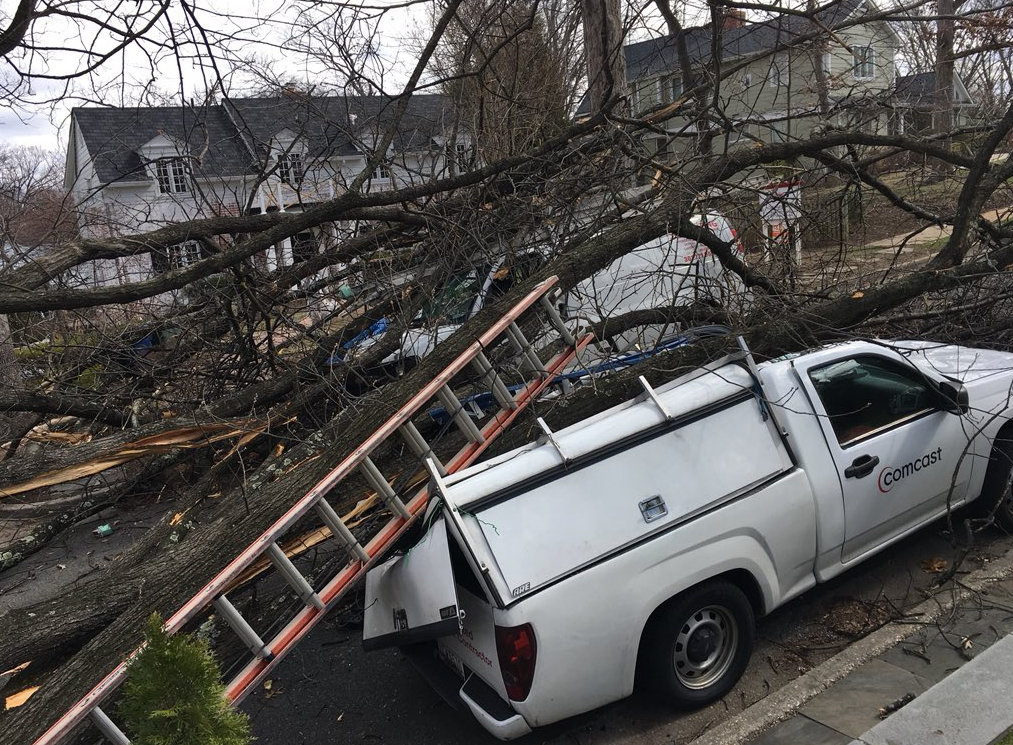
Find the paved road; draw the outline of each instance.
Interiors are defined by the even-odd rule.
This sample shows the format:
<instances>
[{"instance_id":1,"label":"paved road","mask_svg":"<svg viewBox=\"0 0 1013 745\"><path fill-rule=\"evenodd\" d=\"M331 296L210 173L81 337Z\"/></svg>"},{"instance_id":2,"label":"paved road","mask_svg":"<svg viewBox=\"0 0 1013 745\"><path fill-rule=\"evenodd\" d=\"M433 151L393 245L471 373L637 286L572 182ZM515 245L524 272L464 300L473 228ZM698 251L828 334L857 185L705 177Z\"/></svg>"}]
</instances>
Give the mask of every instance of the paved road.
<instances>
[{"instance_id":1,"label":"paved road","mask_svg":"<svg viewBox=\"0 0 1013 745\"><path fill-rule=\"evenodd\" d=\"M721 719L737 712L843 648L850 641L878 626L882 621L923 600L922 589L933 581L933 559L949 559L953 552L940 524L922 531L841 578L812 591L761 621L752 664L738 687L724 701L689 715L677 715L637 696L537 731L523 740L522 744L686 743ZM324 623L276 669L270 692L259 689L243 706L252 717L254 731L261 745L326 745L330 743L382 743L390 745L471 745L497 742L466 715L450 709L394 650L368 654L361 650L359 629L347 624L354 612ZM965 565L969 571L1013 547L1012 539L989 534Z\"/></svg>"}]
</instances>

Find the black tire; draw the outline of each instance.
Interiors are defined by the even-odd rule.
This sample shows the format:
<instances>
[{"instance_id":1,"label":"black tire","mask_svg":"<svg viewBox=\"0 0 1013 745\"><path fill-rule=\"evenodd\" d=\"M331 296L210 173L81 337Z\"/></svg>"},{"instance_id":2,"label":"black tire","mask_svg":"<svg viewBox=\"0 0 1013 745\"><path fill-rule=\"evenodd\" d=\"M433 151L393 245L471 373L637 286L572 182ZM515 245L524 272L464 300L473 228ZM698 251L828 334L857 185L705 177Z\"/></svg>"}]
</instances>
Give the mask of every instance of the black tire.
<instances>
[{"instance_id":1,"label":"black tire","mask_svg":"<svg viewBox=\"0 0 1013 745\"><path fill-rule=\"evenodd\" d=\"M724 697L740 678L748 663L752 649L755 631L753 610L744 593L733 583L719 580L695 587L670 600L653 615L642 638L638 668L641 673L641 683L653 695L674 708L682 710L698 708Z\"/></svg>"},{"instance_id":2,"label":"black tire","mask_svg":"<svg viewBox=\"0 0 1013 745\"><path fill-rule=\"evenodd\" d=\"M970 503L968 510L971 516L979 519L991 517L1000 528L1008 533L1013 534L1013 478L1013 440L1005 439L996 439L993 445L982 488L981 495Z\"/></svg>"}]
</instances>

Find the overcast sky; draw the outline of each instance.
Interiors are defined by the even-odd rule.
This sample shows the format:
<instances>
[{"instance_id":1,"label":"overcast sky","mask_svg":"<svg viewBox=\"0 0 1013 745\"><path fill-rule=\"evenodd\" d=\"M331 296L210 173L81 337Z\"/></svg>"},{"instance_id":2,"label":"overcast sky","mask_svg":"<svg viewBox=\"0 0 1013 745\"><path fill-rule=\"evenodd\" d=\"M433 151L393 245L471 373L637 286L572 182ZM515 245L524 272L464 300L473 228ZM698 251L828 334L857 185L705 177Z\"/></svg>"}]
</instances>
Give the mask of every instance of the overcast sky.
<instances>
[{"instance_id":1,"label":"overcast sky","mask_svg":"<svg viewBox=\"0 0 1013 745\"><path fill-rule=\"evenodd\" d=\"M33 26L32 53L15 53L0 66L0 82L20 103L0 106L0 139L9 143L64 150L71 106L178 104L181 97L199 97L220 78L231 94L247 94L264 81L248 71L258 63L281 81L294 80L333 86L341 84L341 77L321 55L341 42L371 34L369 77L387 92L398 92L414 64L429 12L428 2L417 0L360 0L357 19L346 1L341 14L326 18L322 14L339 6L333 3L285 0L190 0L198 25L176 3L145 32L144 40L114 54L89 76L69 82L45 78L80 71L90 58L83 53L107 52L116 48L122 38L103 31L98 24L57 18L48 19ZM147 27L162 0L110 3L106 0L66 0L86 17L122 28ZM640 17L633 39L657 35L665 30L660 18ZM627 11L635 15L653 12L652 2L627 5ZM7 15L13 3L1 3L0 26L6 26ZM36 74L30 85L16 85L26 70ZM698 11L681 13L690 24L703 20ZM301 26L306 32L293 40L292 29ZM677 4L684 11L697 0ZM110 17L108 8L118 9Z\"/></svg>"},{"instance_id":2,"label":"overcast sky","mask_svg":"<svg viewBox=\"0 0 1013 745\"><path fill-rule=\"evenodd\" d=\"M7 93L0 108L0 139L8 143L63 150L71 107L85 105L179 104L181 96L198 98L220 79L232 93L243 94L266 82L251 71L259 65L280 81L296 80L335 85L341 82L318 53L336 46L326 41L328 35L348 39L370 31L373 35L368 47L372 50L371 76L389 90L403 81L414 60L410 39L425 15L393 0L369 0L363 13L380 16L374 9L384 9L381 21L366 19L355 22L350 12L330 21L312 10L327 4L290 2L285 0L197 0L191 3L200 28L176 3L144 34L144 40L114 54L91 74L70 82L54 79L83 69L92 53L115 50L121 39L98 29L97 24L77 23L64 19L48 19L33 28L31 52L16 52L2 62L0 81ZM81 0L75 8L100 21L116 23L119 29L145 27L159 3L148 0L134 2L135 18L102 16L112 4L98 0ZM308 35L292 40L291 31L302 23ZM30 85L18 85L26 71L36 74ZM8 4L0 5L0 25L6 26Z\"/></svg>"}]
</instances>

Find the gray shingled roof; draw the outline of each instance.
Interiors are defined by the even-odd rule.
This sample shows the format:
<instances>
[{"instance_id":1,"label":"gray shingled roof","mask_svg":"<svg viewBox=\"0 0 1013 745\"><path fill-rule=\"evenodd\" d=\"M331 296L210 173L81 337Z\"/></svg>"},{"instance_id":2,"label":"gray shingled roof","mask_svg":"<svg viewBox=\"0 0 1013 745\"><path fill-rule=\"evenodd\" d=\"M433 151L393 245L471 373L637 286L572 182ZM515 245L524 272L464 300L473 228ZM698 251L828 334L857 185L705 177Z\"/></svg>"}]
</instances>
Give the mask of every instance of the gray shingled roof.
<instances>
[{"instance_id":1,"label":"gray shingled roof","mask_svg":"<svg viewBox=\"0 0 1013 745\"><path fill-rule=\"evenodd\" d=\"M739 27L723 30L720 38L721 58L725 60L754 55L793 43L797 38L820 32L822 27L835 28L844 23L865 0L838 0L821 7L816 14L817 24L801 16L782 14L765 21L745 24ZM675 36L670 35L624 46L627 70L627 79L631 81L681 69ZM714 42L712 25L684 29L684 36L689 57L693 65L703 65L710 61ZM585 95L576 114L588 114L588 103Z\"/></svg>"},{"instance_id":2,"label":"gray shingled roof","mask_svg":"<svg viewBox=\"0 0 1013 745\"><path fill-rule=\"evenodd\" d=\"M110 107L81 107L73 109L73 116L92 158L101 183L121 181L149 181L137 150L161 133L185 144L193 154L206 151L199 167L194 167L195 174L239 174L249 169L252 159L229 118L221 106L210 106L205 108L171 107L116 108Z\"/></svg>"},{"instance_id":3,"label":"gray shingled roof","mask_svg":"<svg viewBox=\"0 0 1013 745\"><path fill-rule=\"evenodd\" d=\"M914 107L930 107L934 105L935 85L935 73L930 71L898 77L895 84L894 101ZM954 99L954 104L970 104L974 102L966 95L962 83L955 86ZM955 78L959 77L955 73Z\"/></svg>"},{"instance_id":4,"label":"gray shingled roof","mask_svg":"<svg viewBox=\"0 0 1013 745\"><path fill-rule=\"evenodd\" d=\"M393 117L396 101L386 96L352 96L314 97L293 93L278 97L233 99L221 105L197 109L186 107L108 108L84 107L72 111L102 183L149 180L137 150L161 133L185 143L192 154L206 151L194 174L209 177L234 176L255 172L274 136L286 128L305 142L307 157L351 155L369 147L380 136ZM442 95L413 95L392 145L396 152L429 150L437 146L433 139L448 128L443 125L451 116L448 100Z\"/></svg>"}]
</instances>

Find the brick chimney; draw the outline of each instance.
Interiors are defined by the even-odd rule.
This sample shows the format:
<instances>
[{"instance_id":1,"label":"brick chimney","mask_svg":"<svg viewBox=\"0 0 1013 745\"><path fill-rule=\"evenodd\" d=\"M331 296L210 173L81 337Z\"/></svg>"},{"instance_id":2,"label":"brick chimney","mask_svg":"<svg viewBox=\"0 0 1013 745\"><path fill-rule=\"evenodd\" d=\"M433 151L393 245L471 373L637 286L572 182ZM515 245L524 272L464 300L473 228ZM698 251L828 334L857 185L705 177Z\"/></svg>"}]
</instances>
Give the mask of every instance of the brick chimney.
<instances>
[{"instance_id":1,"label":"brick chimney","mask_svg":"<svg viewBox=\"0 0 1013 745\"><path fill-rule=\"evenodd\" d=\"M736 8L729 8L724 16L722 29L726 31L732 29L743 27L746 23L746 16L744 10Z\"/></svg>"}]
</instances>

